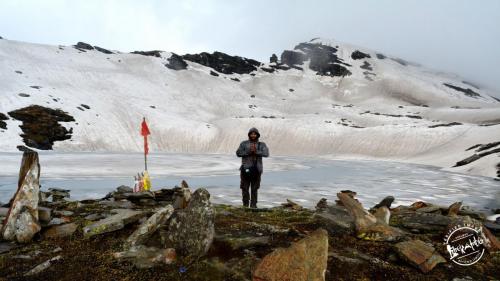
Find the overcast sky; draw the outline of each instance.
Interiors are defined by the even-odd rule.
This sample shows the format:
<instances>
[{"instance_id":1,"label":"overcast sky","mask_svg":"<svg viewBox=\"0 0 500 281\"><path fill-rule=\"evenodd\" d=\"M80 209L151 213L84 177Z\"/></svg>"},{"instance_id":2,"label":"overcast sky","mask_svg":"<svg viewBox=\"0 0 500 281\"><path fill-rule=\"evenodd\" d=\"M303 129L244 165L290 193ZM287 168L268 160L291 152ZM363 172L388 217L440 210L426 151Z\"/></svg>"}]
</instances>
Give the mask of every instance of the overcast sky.
<instances>
[{"instance_id":1,"label":"overcast sky","mask_svg":"<svg viewBox=\"0 0 500 281\"><path fill-rule=\"evenodd\" d=\"M68 45L83 41L107 48L124 51L160 49L181 54L215 50L265 61L274 53L280 54L283 49L292 49L295 44L317 37L331 38L344 42L361 46L422 64L435 69L458 74L471 81L500 90L500 0L386 0L346 1L240 0L186 0L136 0L0 0L0 36L8 39L39 43Z\"/></svg>"}]
</instances>

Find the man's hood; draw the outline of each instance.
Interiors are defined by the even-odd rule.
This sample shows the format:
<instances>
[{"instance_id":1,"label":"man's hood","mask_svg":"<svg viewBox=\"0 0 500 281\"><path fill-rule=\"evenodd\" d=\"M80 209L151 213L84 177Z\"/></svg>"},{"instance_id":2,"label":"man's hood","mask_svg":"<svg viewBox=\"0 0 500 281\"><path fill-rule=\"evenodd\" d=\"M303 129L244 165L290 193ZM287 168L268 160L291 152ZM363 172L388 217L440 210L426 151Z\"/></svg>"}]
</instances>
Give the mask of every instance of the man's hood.
<instances>
[{"instance_id":1,"label":"man's hood","mask_svg":"<svg viewBox=\"0 0 500 281\"><path fill-rule=\"evenodd\" d=\"M251 133L254 132L257 134L257 138L260 138L260 134L257 128L254 127L250 129L248 133L248 135L249 137Z\"/></svg>"}]
</instances>

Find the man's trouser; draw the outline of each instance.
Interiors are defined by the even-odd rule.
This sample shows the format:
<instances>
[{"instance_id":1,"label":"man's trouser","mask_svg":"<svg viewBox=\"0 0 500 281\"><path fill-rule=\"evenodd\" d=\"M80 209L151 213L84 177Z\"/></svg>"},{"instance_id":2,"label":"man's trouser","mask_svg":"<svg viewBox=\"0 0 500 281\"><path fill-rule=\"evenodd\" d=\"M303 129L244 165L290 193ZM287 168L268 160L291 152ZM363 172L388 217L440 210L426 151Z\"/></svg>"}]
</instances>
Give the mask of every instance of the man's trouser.
<instances>
[{"instance_id":1,"label":"man's trouser","mask_svg":"<svg viewBox=\"0 0 500 281\"><path fill-rule=\"evenodd\" d=\"M241 181L240 182L240 187L242 191L242 197L243 205L247 207L249 206L249 201L250 203L250 207L256 207L257 204L258 190L260 186L261 176L261 174L251 177L246 177L242 171L240 174ZM250 199L249 189L251 192L251 197Z\"/></svg>"}]
</instances>

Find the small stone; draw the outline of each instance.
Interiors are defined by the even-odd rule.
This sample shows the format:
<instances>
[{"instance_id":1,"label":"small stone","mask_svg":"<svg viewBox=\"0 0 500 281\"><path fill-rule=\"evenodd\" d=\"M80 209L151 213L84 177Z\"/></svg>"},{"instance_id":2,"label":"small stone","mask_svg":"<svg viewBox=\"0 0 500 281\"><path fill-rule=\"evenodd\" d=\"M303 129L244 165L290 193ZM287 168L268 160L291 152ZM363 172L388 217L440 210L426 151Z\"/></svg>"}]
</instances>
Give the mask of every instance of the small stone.
<instances>
[{"instance_id":1,"label":"small stone","mask_svg":"<svg viewBox=\"0 0 500 281\"><path fill-rule=\"evenodd\" d=\"M78 226L77 224L73 223L67 223L69 224L56 225L51 227L45 231L43 236L50 239L57 238L62 238L70 236L77 230Z\"/></svg>"},{"instance_id":2,"label":"small stone","mask_svg":"<svg viewBox=\"0 0 500 281\"><path fill-rule=\"evenodd\" d=\"M280 204L285 208L289 208L295 210L301 210L302 208L302 206L295 202L289 199L286 199L287 202L285 203Z\"/></svg>"},{"instance_id":3,"label":"small stone","mask_svg":"<svg viewBox=\"0 0 500 281\"><path fill-rule=\"evenodd\" d=\"M270 237L268 236L250 237L234 237L221 236L214 238L217 242L226 244L234 251L242 249L254 247L259 246L265 246L269 245L270 241Z\"/></svg>"},{"instance_id":4,"label":"small stone","mask_svg":"<svg viewBox=\"0 0 500 281\"><path fill-rule=\"evenodd\" d=\"M67 223L71 221L69 218L65 217L61 218L54 218L47 224L50 226L55 225L59 225Z\"/></svg>"},{"instance_id":5,"label":"small stone","mask_svg":"<svg viewBox=\"0 0 500 281\"><path fill-rule=\"evenodd\" d=\"M98 204L104 206L113 208L130 209L135 208L135 205L131 202L127 200L103 200L98 202Z\"/></svg>"},{"instance_id":6,"label":"small stone","mask_svg":"<svg viewBox=\"0 0 500 281\"><path fill-rule=\"evenodd\" d=\"M52 214L52 209L44 207L38 207L38 219L42 222L48 223L52 217L51 212Z\"/></svg>"},{"instance_id":7,"label":"small stone","mask_svg":"<svg viewBox=\"0 0 500 281\"><path fill-rule=\"evenodd\" d=\"M123 252L118 252L113 254L113 257L117 258L117 259L130 261L138 268L151 268L160 265L168 264L172 264L176 259L176 254L175 249L170 248L166 249L161 249L153 247L147 247L143 245L137 245Z\"/></svg>"},{"instance_id":8,"label":"small stone","mask_svg":"<svg viewBox=\"0 0 500 281\"><path fill-rule=\"evenodd\" d=\"M8 212L9 208L1 207L0 208L0 217L6 217Z\"/></svg>"},{"instance_id":9,"label":"small stone","mask_svg":"<svg viewBox=\"0 0 500 281\"><path fill-rule=\"evenodd\" d=\"M386 223L384 224L389 224L390 216L391 214L387 206L381 206L376 209L373 215L377 218L377 220Z\"/></svg>"},{"instance_id":10,"label":"small stone","mask_svg":"<svg viewBox=\"0 0 500 281\"><path fill-rule=\"evenodd\" d=\"M439 206L433 205L428 205L428 206L420 208L417 209L416 212L427 213L435 213L440 212L441 208Z\"/></svg>"},{"instance_id":11,"label":"small stone","mask_svg":"<svg viewBox=\"0 0 500 281\"><path fill-rule=\"evenodd\" d=\"M95 235L111 232L121 229L126 225L131 223L136 222L142 218L145 214L144 212L125 209L118 209L114 210L115 214L109 217L105 218L83 228L84 237L88 238Z\"/></svg>"},{"instance_id":12,"label":"small stone","mask_svg":"<svg viewBox=\"0 0 500 281\"><path fill-rule=\"evenodd\" d=\"M25 276L30 276L38 274L50 267L53 263L61 259L63 257L59 256L54 257L38 265L26 273Z\"/></svg>"},{"instance_id":13,"label":"small stone","mask_svg":"<svg viewBox=\"0 0 500 281\"><path fill-rule=\"evenodd\" d=\"M105 218L106 216L102 214L89 214L91 215L87 215L84 219L86 220L93 221Z\"/></svg>"},{"instance_id":14,"label":"small stone","mask_svg":"<svg viewBox=\"0 0 500 281\"><path fill-rule=\"evenodd\" d=\"M60 216L64 216L68 217L69 216L73 216L74 212L65 210L56 210L55 212L54 210L54 215Z\"/></svg>"},{"instance_id":15,"label":"small stone","mask_svg":"<svg viewBox=\"0 0 500 281\"><path fill-rule=\"evenodd\" d=\"M321 198L316 205L315 209L317 210L315 211L319 211L323 210L328 207L327 199L325 198Z\"/></svg>"},{"instance_id":16,"label":"small stone","mask_svg":"<svg viewBox=\"0 0 500 281\"><path fill-rule=\"evenodd\" d=\"M165 224L172 214L174 210L172 206L170 205L160 209L139 226L139 228L130 235L126 241L126 248L132 247L141 244L145 243L152 234L156 231L163 225Z\"/></svg>"},{"instance_id":17,"label":"small stone","mask_svg":"<svg viewBox=\"0 0 500 281\"><path fill-rule=\"evenodd\" d=\"M381 207L384 206L390 209L391 206L395 199L393 196L388 196L386 197L372 208L372 209L376 209Z\"/></svg>"},{"instance_id":18,"label":"small stone","mask_svg":"<svg viewBox=\"0 0 500 281\"><path fill-rule=\"evenodd\" d=\"M456 202L452 204L448 207L447 214L449 216L457 216L459 212L462 205L462 202Z\"/></svg>"},{"instance_id":19,"label":"small stone","mask_svg":"<svg viewBox=\"0 0 500 281\"><path fill-rule=\"evenodd\" d=\"M123 193L133 193L133 189L131 187L123 185L122 185L118 187L117 186L116 192Z\"/></svg>"},{"instance_id":20,"label":"small stone","mask_svg":"<svg viewBox=\"0 0 500 281\"><path fill-rule=\"evenodd\" d=\"M261 262L257 265L253 273L253 280L264 281L279 281L283 280L294 281L301 281L305 280L316 281L324 281L327 264L328 254L328 232L322 229L318 229L305 238L292 244L289 248L280 248L275 250L263 258Z\"/></svg>"}]
</instances>

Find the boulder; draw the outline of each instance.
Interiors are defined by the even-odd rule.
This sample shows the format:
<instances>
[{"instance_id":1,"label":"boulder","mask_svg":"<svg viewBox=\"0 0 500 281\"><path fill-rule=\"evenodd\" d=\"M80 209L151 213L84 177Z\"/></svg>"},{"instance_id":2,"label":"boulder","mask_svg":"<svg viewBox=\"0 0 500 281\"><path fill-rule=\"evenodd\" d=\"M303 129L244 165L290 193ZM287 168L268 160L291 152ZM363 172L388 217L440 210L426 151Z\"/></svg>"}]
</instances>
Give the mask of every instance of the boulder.
<instances>
[{"instance_id":1,"label":"boulder","mask_svg":"<svg viewBox=\"0 0 500 281\"><path fill-rule=\"evenodd\" d=\"M127 209L117 209L113 210L115 214L106 218L105 218L83 228L83 232L85 239L95 235L111 232L124 228L124 226L131 223L136 222L142 218L146 214L144 212L131 210Z\"/></svg>"},{"instance_id":2,"label":"boulder","mask_svg":"<svg viewBox=\"0 0 500 281\"><path fill-rule=\"evenodd\" d=\"M325 228L331 235L342 234L348 234L350 235L355 233L355 226L353 217L349 213L345 207L336 205L328 206L322 208L314 214L314 218L319 222L321 226Z\"/></svg>"},{"instance_id":3,"label":"boulder","mask_svg":"<svg viewBox=\"0 0 500 281\"><path fill-rule=\"evenodd\" d=\"M210 194L206 189L200 188L194 192L188 205L185 209L180 209L176 211L170 220L166 231L161 232L162 243L164 244L164 248L175 248L178 253L185 256L195 257L193 258L204 256L208 251L212 243L215 233L214 225L215 217L215 210L210 201Z\"/></svg>"},{"instance_id":4,"label":"boulder","mask_svg":"<svg viewBox=\"0 0 500 281\"><path fill-rule=\"evenodd\" d=\"M305 238L292 244L289 248L278 248L263 258L254 271L252 280L257 281L280 281L284 280L293 281L320 281L325 280L325 274L327 265L328 253L328 232L322 229L318 229Z\"/></svg>"},{"instance_id":5,"label":"boulder","mask_svg":"<svg viewBox=\"0 0 500 281\"><path fill-rule=\"evenodd\" d=\"M435 250L433 246L426 243L420 240L411 240L408 241L397 243L394 247L399 256L406 261L414 266L418 268L423 272L426 273L432 270L437 264L446 262L446 260Z\"/></svg>"},{"instance_id":6,"label":"boulder","mask_svg":"<svg viewBox=\"0 0 500 281\"><path fill-rule=\"evenodd\" d=\"M151 268L155 266L169 264L173 263L176 259L176 254L175 249L170 248L166 249L161 249L153 247L147 247L143 245L136 245L127 250L128 251L114 253L113 256L120 260L129 261L133 263L136 267L141 268Z\"/></svg>"},{"instance_id":7,"label":"boulder","mask_svg":"<svg viewBox=\"0 0 500 281\"><path fill-rule=\"evenodd\" d=\"M449 225L457 221L457 219L452 217L446 216L440 214L406 211L401 211L403 212L394 213L390 220L390 225L407 228L408 229L414 229L418 230L422 232L441 232L445 230Z\"/></svg>"},{"instance_id":8,"label":"boulder","mask_svg":"<svg viewBox=\"0 0 500 281\"><path fill-rule=\"evenodd\" d=\"M32 151L30 152L24 152L19 175L18 188L14 196L2 228L1 233L5 240L14 241L25 243L31 241L34 235L41 230L38 219L38 207L40 183L39 185L40 168L38 156L37 152Z\"/></svg>"},{"instance_id":9,"label":"boulder","mask_svg":"<svg viewBox=\"0 0 500 281\"><path fill-rule=\"evenodd\" d=\"M385 221L379 220L362 207L361 203L356 200L346 193L336 193L341 202L346 208L354 219L354 223L356 228L357 237L365 240L382 241L394 241L402 239L406 234L399 229L388 225Z\"/></svg>"},{"instance_id":10,"label":"boulder","mask_svg":"<svg viewBox=\"0 0 500 281\"><path fill-rule=\"evenodd\" d=\"M164 225L171 216L174 210L170 204L165 207L160 209L139 226L139 228L131 234L128 238L125 243L125 247L128 248L145 243L152 234L156 231L163 225Z\"/></svg>"},{"instance_id":11,"label":"boulder","mask_svg":"<svg viewBox=\"0 0 500 281\"><path fill-rule=\"evenodd\" d=\"M70 236L77 230L78 226L77 224L73 223L67 223L69 224L56 225L51 227L44 232L43 236L50 239L57 238L62 238Z\"/></svg>"}]
</instances>

